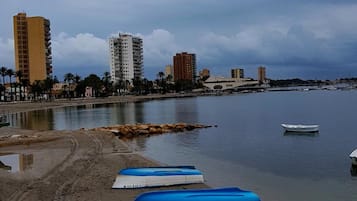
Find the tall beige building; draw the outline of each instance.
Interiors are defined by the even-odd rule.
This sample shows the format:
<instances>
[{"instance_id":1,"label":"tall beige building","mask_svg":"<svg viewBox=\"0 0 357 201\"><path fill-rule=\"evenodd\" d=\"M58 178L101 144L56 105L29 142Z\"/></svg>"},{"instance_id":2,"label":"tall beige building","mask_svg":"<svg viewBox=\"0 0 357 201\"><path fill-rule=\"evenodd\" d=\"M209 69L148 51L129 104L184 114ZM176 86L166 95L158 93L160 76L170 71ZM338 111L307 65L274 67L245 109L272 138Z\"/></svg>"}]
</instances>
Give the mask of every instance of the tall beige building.
<instances>
[{"instance_id":1,"label":"tall beige building","mask_svg":"<svg viewBox=\"0 0 357 201\"><path fill-rule=\"evenodd\" d=\"M258 81L263 83L264 81L265 83L266 77L266 68L262 66L261 66L259 67L258 68Z\"/></svg>"},{"instance_id":2,"label":"tall beige building","mask_svg":"<svg viewBox=\"0 0 357 201\"><path fill-rule=\"evenodd\" d=\"M238 68L234 68L236 69L231 69L231 78L244 78L244 69Z\"/></svg>"},{"instance_id":3,"label":"tall beige building","mask_svg":"<svg viewBox=\"0 0 357 201\"><path fill-rule=\"evenodd\" d=\"M52 60L50 42L51 37L50 32L50 20L38 16L34 17L27 17L25 13L19 13L13 17L14 35L15 55L15 59L16 71L22 70L23 75L23 79L27 79L31 84L36 80L43 80L47 78L52 72Z\"/></svg>"},{"instance_id":4,"label":"tall beige building","mask_svg":"<svg viewBox=\"0 0 357 201\"><path fill-rule=\"evenodd\" d=\"M174 77L174 75L173 66L171 65L166 65L165 68L165 75L166 79L169 75L173 76L171 78L173 79L168 81L173 81Z\"/></svg>"},{"instance_id":5,"label":"tall beige building","mask_svg":"<svg viewBox=\"0 0 357 201\"><path fill-rule=\"evenodd\" d=\"M199 72L200 79L206 79L210 77L210 73L209 69L205 68L203 69Z\"/></svg>"}]
</instances>

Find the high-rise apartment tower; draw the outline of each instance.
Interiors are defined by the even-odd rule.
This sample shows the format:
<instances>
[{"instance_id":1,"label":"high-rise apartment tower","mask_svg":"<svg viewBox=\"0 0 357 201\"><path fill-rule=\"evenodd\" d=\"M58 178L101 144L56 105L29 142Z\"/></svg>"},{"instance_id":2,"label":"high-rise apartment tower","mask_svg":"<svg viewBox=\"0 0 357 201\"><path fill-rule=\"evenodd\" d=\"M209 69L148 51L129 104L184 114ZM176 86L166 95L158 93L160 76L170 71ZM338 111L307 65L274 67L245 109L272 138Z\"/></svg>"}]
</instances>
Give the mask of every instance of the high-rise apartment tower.
<instances>
[{"instance_id":1,"label":"high-rise apartment tower","mask_svg":"<svg viewBox=\"0 0 357 201\"><path fill-rule=\"evenodd\" d=\"M178 53L173 57L174 79L175 81L180 80L189 80L193 82L195 82L196 74L196 58L195 54L190 54L186 52L181 52L183 53Z\"/></svg>"},{"instance_id":2,"label":"high-rise apartment tower","mask_svg":"<svg viewBox=\"0 0 357 201\"><path fill-rule=\"evenodd\" d=\"M127 34L119 34L119 37L113 37L109 39L110 59L110 69L111 79L114 83L118 83L120 81L125 81L123 82L130 81L131 84L134 79L143 79L143 42L141 38L137 37Z\"/></svg>"},{"instance_id":3,"label":"high-rise apartment tower","mask_svg":"<svg viewBox=\"0 0 357 201\"><path fill-rule=\"evenodd\" d=\"M231 69L231 78L244 78L244 69L238 68L234 68L236 69Z\"/></svg>"},{"instance_id":4,"label":"high-rise apartment tower","mask_svg":"<svg viewBox=\"0 0 357 201\"><path fill-rule=\"evenodd\" d=\"M19 13L13 17L14 35L15 55L15 59L16 71L22 71L23 77L22 79L25 79L32 83L36 80L43 80L52 74L52 65L51 46L50 24L49 20L39 16L33 17L27 17L25 13Z\"/></svg>"},{"instance_id":5,"label":"high-rise apartment tower","mask_svg":"<svg viewBox=\"0 0 357 201\"><path fill-rule=\"evenodd\" d=\"M166 80L170 75L171 77L171 79L167 81L173 81L174 77L173 66L171 65L166 65L165 68L165 74Z\"/></svg>"},{"instance_id":6,"label":"high-rise apartment tower","mask_svg":"<svg viewBox=\"0 0 357 201\"><path fill-rule=\"evenodd\" d=\"M259 82L264 83L266 80L266 68L262 66L258 67L258 80Z\"/></svg>"}]
</instances>

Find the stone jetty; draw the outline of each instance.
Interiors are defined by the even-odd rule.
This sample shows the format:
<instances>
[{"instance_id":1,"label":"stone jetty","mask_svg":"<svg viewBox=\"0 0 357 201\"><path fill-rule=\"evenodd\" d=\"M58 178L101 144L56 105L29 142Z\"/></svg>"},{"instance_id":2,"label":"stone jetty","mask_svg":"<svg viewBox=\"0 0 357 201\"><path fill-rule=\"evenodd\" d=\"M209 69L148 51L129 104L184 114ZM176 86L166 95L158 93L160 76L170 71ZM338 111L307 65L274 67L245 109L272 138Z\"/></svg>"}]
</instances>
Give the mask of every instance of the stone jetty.
<instances>
[{"instance_id":1,"label":"stone jetty","mask_svg":"<svg viewBox=\"0 0 357 201\"><path fill-rule=\"evenodd\" d=\"M194 124L185 123L163 124L153 124L147 123L149 124L133 124L117 125L95 128L89 130L100 131L106 131L111 132L120 137L121 138L132 138L140 136L149 136L159 134L168 133L172 133L188 131L196 129L207 128L212 127L214 127L210 125Z\"/></svg>"}]
</instances>

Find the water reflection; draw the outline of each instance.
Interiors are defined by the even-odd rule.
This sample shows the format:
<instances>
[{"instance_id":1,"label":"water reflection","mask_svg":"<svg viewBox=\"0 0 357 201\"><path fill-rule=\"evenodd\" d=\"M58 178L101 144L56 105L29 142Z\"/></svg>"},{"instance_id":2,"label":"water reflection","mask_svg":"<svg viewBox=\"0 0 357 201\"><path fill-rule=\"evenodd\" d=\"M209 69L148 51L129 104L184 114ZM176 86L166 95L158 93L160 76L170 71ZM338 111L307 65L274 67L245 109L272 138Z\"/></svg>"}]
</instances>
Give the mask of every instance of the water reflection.
<instances>
[{"instance_id":1,"label":"water reflection","mask_svg":"<svg viewBox=\"0 0 357 201\"><path fill-rule=\"evenodd\" d=\"M177 144L180 146L186 147L190 147L194 149L198 148L199 143L199 135L200 131L198 130L191 130L193 131L189 131L182 133L175 134L175 139L177 140Z\"/></svg>"},{"instance_id":2,"label":"water reflection","mask_svg":"<svg viewBox=\"0 0 357 201\"><path fill-rule=\"evenodd\" d=\"M54 114L52 109L48 109L44 110L40 110L27 112L18 113L10 115L10 119L9 120L11 125L15 127L40 130L53 130L53 128Z\"/></svg>"},{"instance_id":3,"label":"water reflection","mask_svg":"<svg viewBox=\"0 0 357 201\"><path fill-rule=\"evenodd\" d=\"M34 160L33 154L8 154L10 153L2 154L0 152L0 168L8 171L12 173L18 172L22 172L28 169L31 169L33 164Z\"/></svg>"},{"instance_id":4,"label":"water reflection","mask_svg":"<svg viewBox=\"0 0 357 201\"><path fill-rule=\"evenodd\" d=\"M146 150L146 146L148 138L146 137L137 137L139 138L135 138L129 141L130 146L135 150L138 151Z\"/></svg>"},{"instance_id":5,"label":"water reflection","mask_svg":"<svg viewBox=\"0 0 357 201\"><path fill-rule=\"evenodd\" d=\"M118 103L113 105L112 110L112 118L116 120L115 122L118 124L125 124L142 123L144 122L144 118L145 114L144 115L145 104L141 102L136 102L138 103Z\"/></svg>"},{"instance_id":6,"label":"water reflection","mask_svg":"<svg viewBox=\"0 0 357 201\"><path fill-rule=\"evenodd\" d=\"M83 128L91 128L111 125L116 124L152 123L175 123L177 122L198 123L198 117L197 98L192 98L190 99L173 99L165 101L134 102L107 104L91 104L80 106L74 106L42 110L19 113L11 115L11 123L14 127L18 127L27 129L46 130L73 130Z\"/></svg>"},{"instance_id":7,"label":"water reflection","mask_svg":"<svg viewBox=\"0 0 357 201\"><path fill-rule=\"evenodd\" d=\"M285 131L283 135L286 136L302 136L311 137L315 137L319 135L319 132L299 132Z\"/></svg>"},{"instance_id":8,"label":"water reflection","mask_svg":"<svg viewBox=\"0 0 357 201\"><path fill-rule=\"evenodd\" d=\"M140 123L144 122L145 112L145 103L118 103L116 104L92 104L81 106L75 106L51 109L34 111L14 114L11 115L11 126L23 128L41 130L73 130L81 128L90 128L118 124L127 124Z\"/></svg>"},{"instance_id":9,"label":"water reflection","mask_svg":"<svg viewBox=\"0 0 357 201\"><path fill-rule=\"evenodd\" d=\"M176 98L174 107L175 111L176 121L181 122L193 123L197 123L198 118L197 105L197 100L196 98L192 98L188 101L187 99L177 99Z\"/></svg>"}]
</instances>

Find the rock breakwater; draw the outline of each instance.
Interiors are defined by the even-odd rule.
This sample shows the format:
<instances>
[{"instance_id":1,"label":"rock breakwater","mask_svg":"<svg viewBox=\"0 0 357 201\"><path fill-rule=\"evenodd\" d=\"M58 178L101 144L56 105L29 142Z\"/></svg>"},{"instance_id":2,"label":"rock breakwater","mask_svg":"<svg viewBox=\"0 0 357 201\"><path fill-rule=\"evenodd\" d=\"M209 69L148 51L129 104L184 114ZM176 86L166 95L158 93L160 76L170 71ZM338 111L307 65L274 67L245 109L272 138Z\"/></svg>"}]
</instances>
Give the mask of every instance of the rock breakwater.
<instances>
[{"instance_id":1,"label":"rock breakwater","mask_svg":"<svg viewBox=\"0 0 357 201\"><path fill-rule=\"evenodd\" d=\"M132 138L140 136L148 136L166 133L174 133L188 131L196 129L214 127L210 125L194 124L185 123L163 124L153 124L147 123L149 124L133 124L117 125L95 128L89 130L98 131L106 131L111 132L120 137L121 138Z\"/></svg>"}]
</instances>

